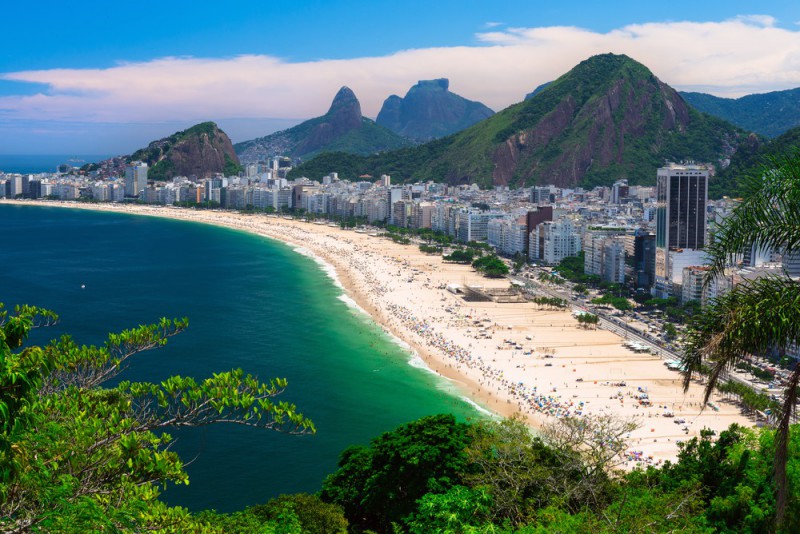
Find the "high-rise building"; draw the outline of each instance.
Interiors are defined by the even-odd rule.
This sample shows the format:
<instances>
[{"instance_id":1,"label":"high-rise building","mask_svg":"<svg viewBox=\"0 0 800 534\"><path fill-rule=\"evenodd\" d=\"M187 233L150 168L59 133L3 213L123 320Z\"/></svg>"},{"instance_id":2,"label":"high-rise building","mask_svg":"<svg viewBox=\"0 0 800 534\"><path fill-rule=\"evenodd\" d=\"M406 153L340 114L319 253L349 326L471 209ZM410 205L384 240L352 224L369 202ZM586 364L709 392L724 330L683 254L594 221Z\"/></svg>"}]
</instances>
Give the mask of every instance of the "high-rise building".
<instances>
[{"instance_id":1,"label":"high-rise building","mask_svg":"<svg viewBox=\"0 0 800 534\"><path fill-rule=\"evenodd\" d=\"M623 200L628 198L629 194L629 186L627 180L623 179L624 180L619 180L614 183L611 189L610 197L609 202L612 204L620 204Z\"/></svg>"},{"instance_id":2,"label":"high-rise building","mask_svg":"<svg viewBox=\"0 0 800 534\"><path fill-rule=\"evenodd\" d=\"M655 258L656 254L655 239L655 235L649 233L644 231L637 231L634 238L634 253L633 251L634 263L632 274L634 287L649 290L653 285L655 274Z\"/></svg>"},{"instance_id":3,"label":"high-rise building","mask_svg":"<svg viewBox=\"0 0 800 534\"><path fill-rule=\"evenodd\" d=\"M534 261L540 262L550 265L558 264L564 257L575 256L581 251L581 240L578 230L570 219L562 218L555 221L545 221L535 227L529 235L529 258Z\"/></svg>"},{"instance_id":4,"label":"high-rise building","mask_svg":"<svg viewBox=\"0 0 800 534\"><path fill-rule=\"evenodd\" d=\"M705 248L707 221L706 207L708 195L709 168L704 165L671 163L657 170L656 254L655 292L656 296L665 297L673 293L674 286L681 286L684 266L691 265L703 265L705 256L701 251Z\"/></svg>"},{"instance_id":5,"label":"high-rise building","mask_svg":"<svg viewBox=\"0 0 800 534\"><path fill-rule=\"evenodd\" d=\"M125 171L125 197L138 197L143 190L146 189L148 168L147 164L140 161L134 161L127 165Z\"/></svg>"},{"instance_id":6,"label":"high-rise building","mask_svg":"<svg viewBox=\"0 0 800 534\"><path fill-rule=\"evenodd\" d=\"M800 251L794 251L792 252L783 254L782 266L786 274L791 277L800 277Z\"/></svg>"}]
</instances>

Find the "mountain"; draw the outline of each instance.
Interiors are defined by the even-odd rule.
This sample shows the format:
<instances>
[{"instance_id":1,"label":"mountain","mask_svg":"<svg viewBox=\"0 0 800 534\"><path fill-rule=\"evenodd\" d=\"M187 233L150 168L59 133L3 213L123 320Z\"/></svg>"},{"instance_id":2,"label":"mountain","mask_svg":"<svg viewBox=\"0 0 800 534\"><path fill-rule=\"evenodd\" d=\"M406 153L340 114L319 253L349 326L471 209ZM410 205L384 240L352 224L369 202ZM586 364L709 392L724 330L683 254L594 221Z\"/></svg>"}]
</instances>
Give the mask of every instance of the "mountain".
<instances>
[{"instance_id":1,"label":"mountain","mask_svg":"<svg viewBox=\"0 0 800 534\"><path fill-rule=\"evenodd\" d=\"M745 177L762 175L764 166L770 166L770 158L800 153L800 126L788 130L779 136L765 142L753 133L747 142L740 145L740 149L732 156L729 166L721 172L716 178L709 181L709 197L715 199L723 196L740 197L745 194Z\"/></svg>"},{"instance_id":2,"label":"mountain","mask_svg":"<svg viewBox=\"0 0 800 534\"><path fill-rule=\"evenodd\" d=\"M800 126L800 88L761 94L748 95L735 99L717 97L709 94L692 92L681 92L680 95L692 106L701 111L723 119L744 129L758 133L767 137L775 137L794 127Z\"/></svg>"},{"instance_id":3,"label":"mountain","mask_svg":"<svg viewBox=\"0 0 800 534\"><path fill-rule=\"evenodd\" d=\"M291 128L267 136L235 144L234 149L243 161L253 162L277 155L285 155L297 158L309 158L324 151L339 151L365 155L410 145L411 142L368 119L362 116L359 102L352 90L343 86L336 95L327 113L323 116L311 119Z\"/></svg>"},{"instance_id":4,"label":"mountain","mask_svg":"<svg viewBox=\"0 0 800 534\"><path fill-rule=\"evenodd\" d=\"M536 87L533 92L526 94L524 100L528 100L532 98L541 92L553 83L552 80L551 82L547 82Z\"/></svg>"},{"instance_id":5,"label":"mountain","mask_svg":"<svg viewBox=\"0 0 800 534\"><path fill-rule=\"evenodd\" d=\"M528 100L515 104L459 133L417 147L366 158L339 158L342 164L362 174L389 174L398 180L432 180L453 183L477 183L482 186L548 184L563 186L610 184L616 179L627 178L633 183L654 183L657 169L666 160L693 160L724 165L747 133L724 121L699 112L687 105L677 92L656 78L646 67L624 55L604 54L585 60ZM346 177L345 168L335 167L336 157L328 154L324 159L296 169L295 175L319 176L335 170Z\"/></svg>"},{"instance_id":6,"label":"mountain","mask_svg":"<svg viewBox=\"0 0 800 534\"><path fill-rule=\"evenodd\" d=\"M235 175L242 169L229 137L213 122L203 122L186 130L177 132L168 137L152 142L145 148L141 149L126 157L126 161L143 161L149 165L148 178L158 180L166 180L178 176L191 176L206 177L218 172L228 175Z\"/></svg>"},{"instance_id":7,"label":"mountain","mask_svg":"<svg viewBox=\"0 0 800 534\"><path fill-rule=\"evenodd\" d=\"M494 114L494 112L480 102L471 101L449 91L449 79L442 78L433 80L422 80L408 90L404 98L394 95L389 96L385 101L376 119L377 123L400 135L418 141L427 141L445 136L462 130Z\"/></svg>"}]
</instances>

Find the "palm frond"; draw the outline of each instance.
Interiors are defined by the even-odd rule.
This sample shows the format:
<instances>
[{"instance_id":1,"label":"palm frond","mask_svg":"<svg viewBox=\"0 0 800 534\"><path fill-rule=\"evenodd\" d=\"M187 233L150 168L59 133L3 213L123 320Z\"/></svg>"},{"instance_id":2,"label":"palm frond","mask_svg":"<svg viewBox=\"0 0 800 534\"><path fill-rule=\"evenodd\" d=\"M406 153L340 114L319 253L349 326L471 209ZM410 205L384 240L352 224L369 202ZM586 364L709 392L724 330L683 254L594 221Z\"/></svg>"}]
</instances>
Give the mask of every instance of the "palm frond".
<instances>
[{"instance_id":1,"label":"palm frond","mask_svg":"<svg viewBox=\"0 0 800 534\"><path fill-rule=\"evenodd\" d=\"M707 247L711 269L706 277L707 282L720 275L729 263L732 256L739 254L753 246L762 250L768 249L792 251L800 251L800 150L796 150L795 153L769 159L766 164L758 173L745 178L747 196L722 223L714 230L714 241Z\"/></svg>"},{"instance_id":2,"label":"palm frond","mask_svg":"<svg viewBox=\"0 0 800 534\"><path fill-rule=\"evenodd\" d=\"M704 363L711 366L706 401L721 376L748 354L763 354L777 346L786 347L798 342L800 337L800 284L785 276L766 276L761 278L740 283L735 288L712 303L703 314L697 317L688 335L687 346L683 359L684 377L684 388L688 389L692 376L699 371Z\"/></svg>"}]
</instances>

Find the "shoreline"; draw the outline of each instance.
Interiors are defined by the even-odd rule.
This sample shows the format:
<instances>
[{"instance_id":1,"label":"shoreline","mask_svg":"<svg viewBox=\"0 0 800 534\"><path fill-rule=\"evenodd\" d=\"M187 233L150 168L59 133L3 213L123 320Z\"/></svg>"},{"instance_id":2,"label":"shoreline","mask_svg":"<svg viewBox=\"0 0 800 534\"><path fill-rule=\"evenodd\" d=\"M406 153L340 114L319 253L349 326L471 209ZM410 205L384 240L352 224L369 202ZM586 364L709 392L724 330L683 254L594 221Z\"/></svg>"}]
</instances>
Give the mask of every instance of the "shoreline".
<instances>
[{"instance_id":1,"label":"shoreline","mask_svg":"<svg viewBox=\"0 0 800 534\"><path fill-rule=\"evenodd\" d=\"M627 418L636 418L641 425L628 439L629 449L639 452L624 467L630 468L643 463L657 464L677 458L677 441L690 439L705 427L719 432L735 422L751 427L753 423L717 395L712 397L717 409L701 411L702 388L694 383L684 396L679 372L666 369L659 357L632 353L623 347L621 338L607 331L580 329L569 311L541 309L533 304L501 304L493 302L467 302L443 289L448 283L479 284L488 287L508 287L508 280L486 280L468 266L445 264L440 257L423 255L414 245L398 245L388 240L318 224L258 215L141 205L87 204L59 201L1 200L5 204L107 211L190 221L225 227L280 241L316 262L338 283L344 294L390 336L410 346L411 358L418 356L432 372L448 380L466 401L504 417L520 413L534 429L565 415L589 416L612 413ZM642 396L648 397L652 404L642 403ZM683 418L686 424L672 424ZM663 417L668 411L675 417Z\"/></svg>"}]
</instances>

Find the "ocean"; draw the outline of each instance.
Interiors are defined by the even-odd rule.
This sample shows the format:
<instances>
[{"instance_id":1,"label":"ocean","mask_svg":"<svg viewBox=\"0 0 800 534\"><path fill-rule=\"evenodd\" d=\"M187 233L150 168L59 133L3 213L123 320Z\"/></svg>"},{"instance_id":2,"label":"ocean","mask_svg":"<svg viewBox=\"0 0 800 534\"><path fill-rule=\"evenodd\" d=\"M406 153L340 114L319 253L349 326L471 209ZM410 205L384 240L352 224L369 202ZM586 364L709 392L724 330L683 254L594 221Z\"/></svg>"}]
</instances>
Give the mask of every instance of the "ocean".
<instances>
[{"instance_id":1,"label":"ocean","mask_svg":"<svg viewBox=\"0 0 800 534\"><path fill-rule=\"evenodd\" d=\"M369 443L370 438L421 416L444 412L455 413L460 419L481 417L479 410L457 394L453 386L427 369L408 350L387 335L345 297L341 288L316 262L283 244L242 232L195 223L122 214L35 206L0 205L3 244L0 248L0 300L8 308L24 302L52 309L61 316L58 326L35 331L31 343L42 343L68 332L81 344L101 344L108 334L165 317L189 316L190 328L170 340L165 348L138 354L121 379L159 381L173 374L203 378L214 372L239 367L266 380L272 377L288 378L288 388L278 399L295 403L317 426L317 435L295 436L231 425L221 425L170 432L177 440L175 449L186 462L191 485L168 488L163 497L166 502L196 510L208 508L231 512L284 493L318 491L325 475L335 470L339 454L349 445Z\"/></svg>"},{"instance_id":2,"label":"ocean","mask_svg":"<svg viewBox=\"0 0 800 534\"><path fill-rule=\"evenodd\" d=\"M17 155L0 154L0 173L18 174L34 174L46 172L50 173L54 173L59 165L66 163L74 167L80 167L85 164L99 162L112 156L106 155Z\"/></svg>"}]
</instances>

